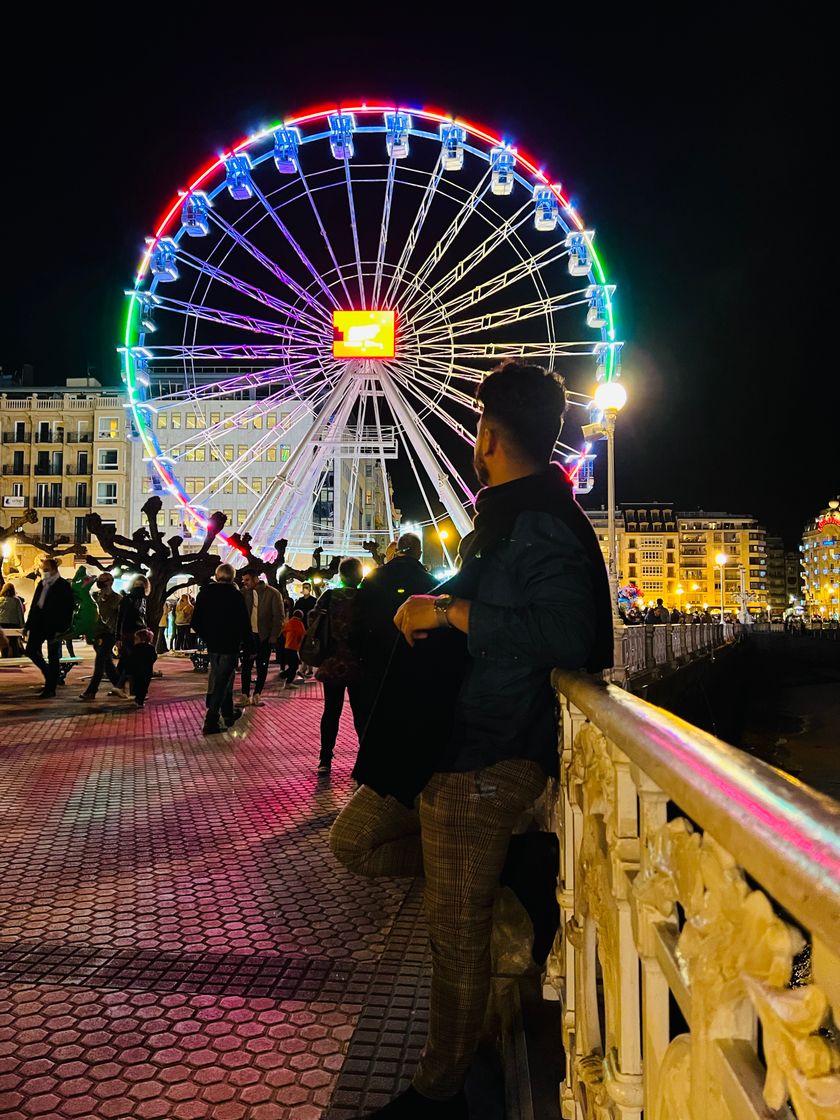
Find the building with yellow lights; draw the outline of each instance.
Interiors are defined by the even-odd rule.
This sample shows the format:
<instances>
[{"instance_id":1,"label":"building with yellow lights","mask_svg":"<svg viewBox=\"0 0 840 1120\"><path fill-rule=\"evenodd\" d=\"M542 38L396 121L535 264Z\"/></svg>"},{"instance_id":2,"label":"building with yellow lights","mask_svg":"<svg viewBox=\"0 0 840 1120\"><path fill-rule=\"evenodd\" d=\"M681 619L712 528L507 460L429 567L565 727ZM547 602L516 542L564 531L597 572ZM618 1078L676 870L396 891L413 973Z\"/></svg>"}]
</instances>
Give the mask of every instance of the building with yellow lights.
<instances>
[{"instance_id":1,"label":"building with yellow lights","mask_svg":"<svg viewBox=\"0 0 840 1120\"><path fill-rule=\"evenodd\" d=\"M679 511L671 504L623 504L616 513L619 587L632 582L638 587L645 603L653 603L660 597L671 608L719 612L721 600L721 571L723 575L724 611L736 614L743 608L753 615L766 615L769 603L766 533L753 517L722 512ZM608 553L607 511L587 511L606 559ZM726 556L723 565L718 562L719 556Z\"/></svg>"},{"instance_id":2,"label":"building with yellow lights","mask_svg":"<svg viewBox=\"0 0 840 1120\"><path fill-rule=\"evenodd\" d=\"M806 614L810 616L837 620L840 616L840 499L834 499L806 526L800 547L803 597Z\"/></svg>"}]
</instances>

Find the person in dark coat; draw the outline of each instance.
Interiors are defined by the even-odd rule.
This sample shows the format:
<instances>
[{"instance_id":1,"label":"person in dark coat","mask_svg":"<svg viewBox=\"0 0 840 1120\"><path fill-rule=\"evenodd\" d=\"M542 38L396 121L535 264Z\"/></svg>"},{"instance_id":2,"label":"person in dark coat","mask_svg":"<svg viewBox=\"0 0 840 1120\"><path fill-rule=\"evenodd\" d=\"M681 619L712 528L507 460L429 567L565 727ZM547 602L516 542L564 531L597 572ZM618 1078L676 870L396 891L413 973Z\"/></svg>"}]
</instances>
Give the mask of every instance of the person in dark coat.
<instances>
[{"instance_id":1,"label":"person in dark coat","mask_svg":"<svg viewBox=\"0 0 840 1120\"><path fill-rule=\"evenodd\" d=\"M151 630L142 629L135 632L133 639L133 646L127 658L127 673L131 683L131 689L137 708L143 708L154 671L153 667L157 657L153 644L154 640L154 635Z\"/></svg>"},{"instance_id":2,"label":"person in dark coat","mask_svg":"<svg viewBox=\"0 0 840 1120\"><path fill-rule=\"evenodd\" d=\"M58 563L53 557L43 557L40 563L42 578L36 586L28 616L24 625L24 634L27 638L25 653L44 675L44 686L39 698L54 698L61 673L61 652L62 638L71 626L75 603L71 584L59 574ZM43 643L47 643L48 662L44 660L42 651Z\"/></svg>"},{"instance_id":3,"label":"person in dark coat","mask_svg":"<svg viewBox=\"0 0 840 1120\"><path fill-rule=\"evenodd\" d=\"M559 922L556 892L559 847L553 834L531 834L546 858L532 860L529 835L512 839L514 826L558 769L555 699L550 678L553 667L601 671L613 663L612 605L605 563L591 523L575 500L567 475L551 462L566 406L562 379L537 366L508 361L486 376L475 393L482 408L474 451L475 472L485 488L477 496L474 529L460 542L461 571L436 595L414 595L401 606L394 620L413 655L395 672L388 672L364 734L355 773L362 784L336 819L330 834L331 849L342 864L361 875L425 876L424 902L432 955L429 1034L410 1088L374 1115L386 1120L466 1119L463 1081L481 1035L490 987L490 942L494 895L503 876L524 904L529 893L510 874L517 867L534 872L524 886L533 886L534 957L546 958Z\"/></svg>"},{"instance_id":4,"label":"person in dark coat","mask_svg":"<svg viewBox=\"0 0 840 1120\"><path fill-rule=\"evenodd\" d=\"M204 734L215 734L225 730L219 720L223 718L228 730L242 710L233 705L233 686L239 654L244 644L251 646L251 624L242 594L234 582L235 571L231 564L222 563L217 567L213 581L202 588L198 595L192 619L192 628L204 640L209 656L209 672L206 715L203 729Z\"/></svg>"},{"instance_id":5,"label":"person in dark coat","mask_svg":"<svg viewBox=\"0 0 840 1120\"><path fill-rule=\"evenodd\" d=\"M128 698L130 694L126 691L127 661L134 644L134 634L139 630L146 628L146 618L147 602L151 587L150 581L144 575L138 575L133 579L128 593L121 598L117 614L116 630L119 652L117 665L118 683L108 694Z\"/></svg>"},{"instance_id":6,"label":"person in dark coat","mask_svg":"<svg viewBox=\"0 0 840 1120\"><path fill-rule=\"evenodd\" d=\"M113 661L113 648L117 639L117 629L122 597L113 590L113 575L109 572L103 572L96 579L97 590L91 594L97 610L97 621L94 631L93 644L96 652L93 672L87 687L81 695L82 700L94 700L103 676L107 676L114 689L120 687L120 678Z\"/></svg>"},{"instance_id":7,"label":"person in dark coat","mask_svg":"<svg viewBox=\"0 0 840 1120\"><path fill-rule=\"evenodd\" d=\"M361 583L355 601L355 620L354 643L359 653L361 673L357 691L360 723L364 727L375 702L386 671L392 659L402 657L409 649L394 626L393 618L402 604L411 595L429 592L439 582L421 565L422 543L415 533L405 533L397 540L393 557L374 569Z\"/></svg>"}]
</instances>

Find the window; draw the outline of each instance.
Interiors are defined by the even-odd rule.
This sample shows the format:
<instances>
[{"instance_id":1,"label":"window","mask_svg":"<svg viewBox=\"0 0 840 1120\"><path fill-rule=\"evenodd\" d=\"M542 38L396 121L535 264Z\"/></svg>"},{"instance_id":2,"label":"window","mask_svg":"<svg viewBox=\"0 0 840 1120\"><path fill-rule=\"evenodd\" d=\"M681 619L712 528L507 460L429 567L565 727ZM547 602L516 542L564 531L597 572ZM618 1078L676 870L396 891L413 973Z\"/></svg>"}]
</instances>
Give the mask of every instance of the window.
<instances>
[{"instance_id":1,"label":"window","mask_svg":"<svg viewBox=\"0 0 840 1120\"><path fill-rule=\"evenodd\" d=\"M258 494L262 494L263 484L263 479L258 476L252 479L252 489L254 493Z\"/></svg>"},{"instance_id":2,"label":"window","mask_svg":"<svg viewBox=\"0 0 840 1120\"><path fill-rule=\"evenodd\" d=\"M210 422L211 426L215 426L219 424L221 420L221 413L217 411L210 413Z\"/></svg>"},{"instance_id":3,"label":"window","mask_svg":"<svg viewBox=\"0 0 840 1120\"><path fill-rule=\"evenodd\" d=\"M16 482L12 483L11 490L11 496L20 498L24 497L23 484L24 483Z\"/></svg>"},{"instance_id":4,"label":"window","mask_svg":"<svg viewBox=\"0 0 840 1120\"><path fill-rule=\"evenodd\" d=\"M86 523L86 518L83 516L77 516L74 520L74 544L80 545L89 543L90 538Z\"/></svg>"},{"instance_id":5,"label":"window","mask_svg":"<svg viewBox=\"0 0 840 1120\"><path fill-rule=\"evenodd\" d=\"M99 417L97 429L98 439L115 439L119 438L119 417Z\"/></svg>"},{"instance_id":6,"label":"window","mask_svg":"<svg viewBox=\"0 0 840 1120\"><path fill-rule=\"evenodd\" d=\"M243 509L238 509L236 515L236 522L238 528L244 525L247 515L247 511Z\"/></svg>"},{"instance_id":7,"label":"window","mask_svg":"<svg viewBox=\"0 0 840 1120\"><path fill-rule=\"evenodd\" d=\"M270 413L266 415L266 427L270 429L275 427L277 423L277 417L275 413Z\"/></svg>"},{"instance_id":8,"label":"window","mask_svg":"<svg viewBox=\"0 0 840 1120\"><path fill-rule=\"evenodd\" d=\"M168 426L168 415L165 413L158 413L156 427L159 429L166 429Z\"/></svg>"},{"instance_id":9,"label":"window","mask_svg":"<svg viewBox=\"0 0 840 1120\"><path fill-rule=\"evenodd\" d=\"M16 421L14 427L14 442L26 442L26 437L25 422L21 421Z\"/></svg>"},{"instance_id":10,"label":"window","mask_svg":"<svg viewBox=\"0 0 840 1120\"><path fill-rule=\"evenodd\" d=\"M170 425L172 429L177 430L181 429L182 425L182 415L174 412L171 416Z\"/></svg>"},{"instance_id":11,"label":"window","mask_svg":"<svg viewBox=\"0 0 840 1120\"><path fill-rule=\"evenodd\" d=\"M89 466L88 451L79 451L77 454L77 474L84 474L89 473Z\"/></svg>"},{"instance_id":12,"label":"window","mask_svg":"<svg viewBox=\"0 0 840 1120\"><path fill-rule=\"evenodd\" d=\"M237 445L237 457L240 459L247 455L248 449L247 445Z\"/></svg>"},{"instance_id":13,"label":"window","mask_svg":"<svg viewBox=\"0 0 840 1120\"><path fill-rule=\"evenodd\" d=\"M277 448L273 446L266 450L265 457L267 462L277 462Z\"/></svg>"},{"instance_id":14,"label":"window","mask_svg":"<svg viewBox=\"0 0 840 1120\"><path fill-rule=\"evenodd\" d=\"M75 503L78 508L89 506L88 489L87 482L76 482Z\"/></svg>"},{"instance_id":15,"label":"window","mask_svg":"<svg viewBox=\"0 0 840 1120\"><path fill-rule=\"evenodd\" d=\"M141 490L142 494L148 494L152 493L152 479L146 475L142 480Z\"/></svg>"},{"instance_id":16,"label":"window","mask_svg":"<svg viewBox=\"0 0 840 1120\"><path fill-rule=\"evenodd\" d=\"M190 430L201 429L205 428L205 419L203 415L192 413L188 413L185 418L186 420L185 427Z\"/></svg>"},{"instance_id":17,"label":"window","mask_svg":"<svg viewBox=\"0 0 840 1120\"><path fill-rule=\"evenodd\" d=\"M290 449L289 445L281 445L280 450L280 458L281 462L287 462L290 456Z\"/></svg>"},{"instance_id":18,"label":"window","mask_svg":"<svg viewBox=\"0 0 840 1120\"><path fill-rule=\"evenodd\" d=\"M235 426L234 422L232 418L225 418L224 425L224 429L231 429Z\"/></svg>"},{"instance_id":19,"label":"window","mask_svg":"<svg viewBox=\"0 0 840 1120\"><path fill-rule=\"evenodd\" d=\"M109 449L98 449L97 467L99 471L116 471L118 468L118 451Z\"/></svg>"},{"instance_id":20,"label":"window","mask_svg":"<svg viewBox=\"0 0 840 1120\"><path fill-rule=\"evenodd\" d=\"M219 462L221 459L220 453L218 448L214 446L210 448L210 461L215 462Z\"/></svg>"},{"instance_id":21,"label":"window","mask_svg":"<svg viewBox=\"0 0 840 1120\"><path fill-rule=\"evenodd\" d=\"M52 544L55 540L55 516L46 516L41 519L41 537L45 544Z\"/></svg>"},{"instance_id":22,"label":"window","mask_svg":"<svg viewBox=\"0 0 840 1120\"><path fill-rule=\"evenodd\" d=\"M169 510L168 519L169 528L180 528L180 514L177 509Z\"/></svg>"},{"instance_id":23,"label":"window","mask_svg":"<svg viewBox=\"0 0 840 1120\"><path fill-rule=\"evenodd\" d=\"M12 457L12 474L16 475L20 475L27 473L24 466L24 452L20 450L14 450Z\"/></svg>"},{"instance_id":24,"label":"window","mask_svg":"<svg viewBox=\"0 0 840 1120\"><path fill-rule=\"evenodd\" d=\"M190 447L186 452L184 457L187 461L194 462L204 462L206 459L206 449L203 445L198 447Z\"/></svg>"},{"instance_id":25,"label":"window","mask_svg":"<svg viewBox=\"0 0 840 1120\"><path fill-rule=\"evenodd\" d=\"M252 418L252 425L254 429L263 429L263 418L261 415L257 415Z\"/></svg>"},{"instance_id":26,"label":"window","mask_svg":"<svg viewBox=\"0 0 840 1120\"><path fill-rule=\"evenodd\" d=\"M223 494L233 494L233 484L231 480L225 483L223 490Z\"/></svg>"},{"instance_id":27,"label":"window","mask_svg":"<svg viewBox=\"0 0 840 1120\"><path fill-rule=\"evenodd\" d=\"M223 509L222 512L226 518L226 524L232 523L233 513L232 509Z\"/></svg>"},{"instance_id":28,"label":"window","mask_svg":"<svg viewBox=\"0 0 840 1120\"><path fill-rule=\"evenodd\" d=\"M202 479L194 477L187 477L185 480L185 490L188 495L194 495L200 491Z\"/></svg>"},{"instance_id":29,"label":"window","mask_svg":"<svg viewBox=\"0 0 840 1120\"><path fill-rule=\"evenodd\" d=\"M642 576L662 576L662 565L646 564L642 564Z\"/></svg>"},{"instance_id":30,"label":"window","mask_svg":"<svg viewBox=\"0 0 840 1120\"><path fill-rule=\"evenodd\" d=\"M234 449L233 445L224 445L223 450L223 457L226 462L233 462L234 454Z\"/></svg>"},{"instance_id":31,"label":"window","mask_svg":"<svg viewBox=\"0 0 840 1120\"><path fill-rule=\"evenodd\" d=\"M241 495L245 495L248 493L248 489L247 484L245 480L240 479L237 483L237 493Z\"/></svg>"},{"instance_id":32,"label":"window","mask_svg":"<svg viewBox=\"0 0 840 1120\"><path fill-rule=\"evenodd\" d=\"M98 505L112 505L117 504L117 482L98 482L97 487L96 500Z\"/></svg>"},{"instance_id":33,"label":"window","mask_svg":"<svg viewBox=\"0 0 840 1120\"><path fill-rule=\"evenodd\" d=\"M649 561L661 561L662 557L661 552L656 550L642 550L641 555L642 561L648 560Z\"/></svg>"}]
</instances>

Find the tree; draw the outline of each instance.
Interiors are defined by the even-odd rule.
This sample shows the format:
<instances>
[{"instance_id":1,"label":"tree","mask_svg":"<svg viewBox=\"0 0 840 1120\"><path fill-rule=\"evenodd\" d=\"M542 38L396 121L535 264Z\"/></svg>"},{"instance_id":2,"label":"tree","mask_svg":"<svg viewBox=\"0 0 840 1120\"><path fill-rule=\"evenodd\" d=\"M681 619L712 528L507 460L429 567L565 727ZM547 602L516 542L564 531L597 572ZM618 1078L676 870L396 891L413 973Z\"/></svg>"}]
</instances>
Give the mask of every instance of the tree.
<instances>
[{"instance_id":1,"label":"tree","mask_svg":"<svg viewBox=\"0 0 840 1120\"><path fill-rule=\"evenodd\" d=\"M321 567L323 550L320 546L313 551L313 564L307 569L295 569L287 565L285 561L288 542L285 538L274 542L275 557L271 560L264 559L253 552L251 535L234 533L228 539L247 560L247 565L256 571L258 575L265 575L267 581L271 586L283 591L291 580L310 581L317 575L327 582L337 574L340 557L333 557L326 568Z\"/></svg>"},{"instance_id":2,"label":"tree","mask_svg":"<svg viewBox=\"0 0 840 1120\"><path fill-rule=\"evenodd\" d=\"M43 541L38 537L28 535L22 531L24 525L31 524L37 524L39 516L36 510L29 508L12 517L8 526L4 528L0 526L0 543L7 540L14 540L15 544L31 547L48 555L57 558L76 552L78 547L72 545L61 549ZM4 567L5 559L0 550L0 581L5 579Z\"/></svg>"},{"instance_id":3,"label":"tree","mask_svg":"<svg viewBox=\"0 0 840 1120\"><path fill-rule=\"evenodd\" d=\"M204 584L211 579L221 559L217 554L210 551L215 540L226 524L226 516L220 512L213 513L208 520L205 536L200 548L196 553L181 554L183 538L177 535L164 540L158 521L162 506L160 497L150 497L141 509L148 522L148 528L142 526L129 537L116 533L114 526L105 524L97 513L88 514L86 518L87 527L108 556L121 565L145 574L150 581L151 589L147 602L147 622L152 631L157 629L167 595L195 584ZM109 567L88 554L87 560L103 571ZM182 583L170 588L171 579L181 575L186 577Z\"/></svg>"}]
</instances>

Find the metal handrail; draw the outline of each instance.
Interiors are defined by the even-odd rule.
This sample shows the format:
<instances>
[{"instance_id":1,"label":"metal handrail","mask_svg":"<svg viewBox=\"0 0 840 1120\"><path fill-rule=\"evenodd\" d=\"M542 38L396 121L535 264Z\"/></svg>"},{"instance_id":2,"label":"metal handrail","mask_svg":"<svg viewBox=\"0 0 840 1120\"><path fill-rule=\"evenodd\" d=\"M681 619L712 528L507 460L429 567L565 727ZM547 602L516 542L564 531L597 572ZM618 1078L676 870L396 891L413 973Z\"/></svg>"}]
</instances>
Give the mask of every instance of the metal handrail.
<instances>
[{"instance_id":1,"label":"metal handrail","mask_svg":"<svg viewBox=\"0 0 840 1120\"><path fill-rule=\"evenodd\" d=\"M707 831L790 913L829 945L840 945L840 804L761 761L628 692L578 673L555 669L553 685L577 707L701 828Z\"/></svg>"}]
</instances>

